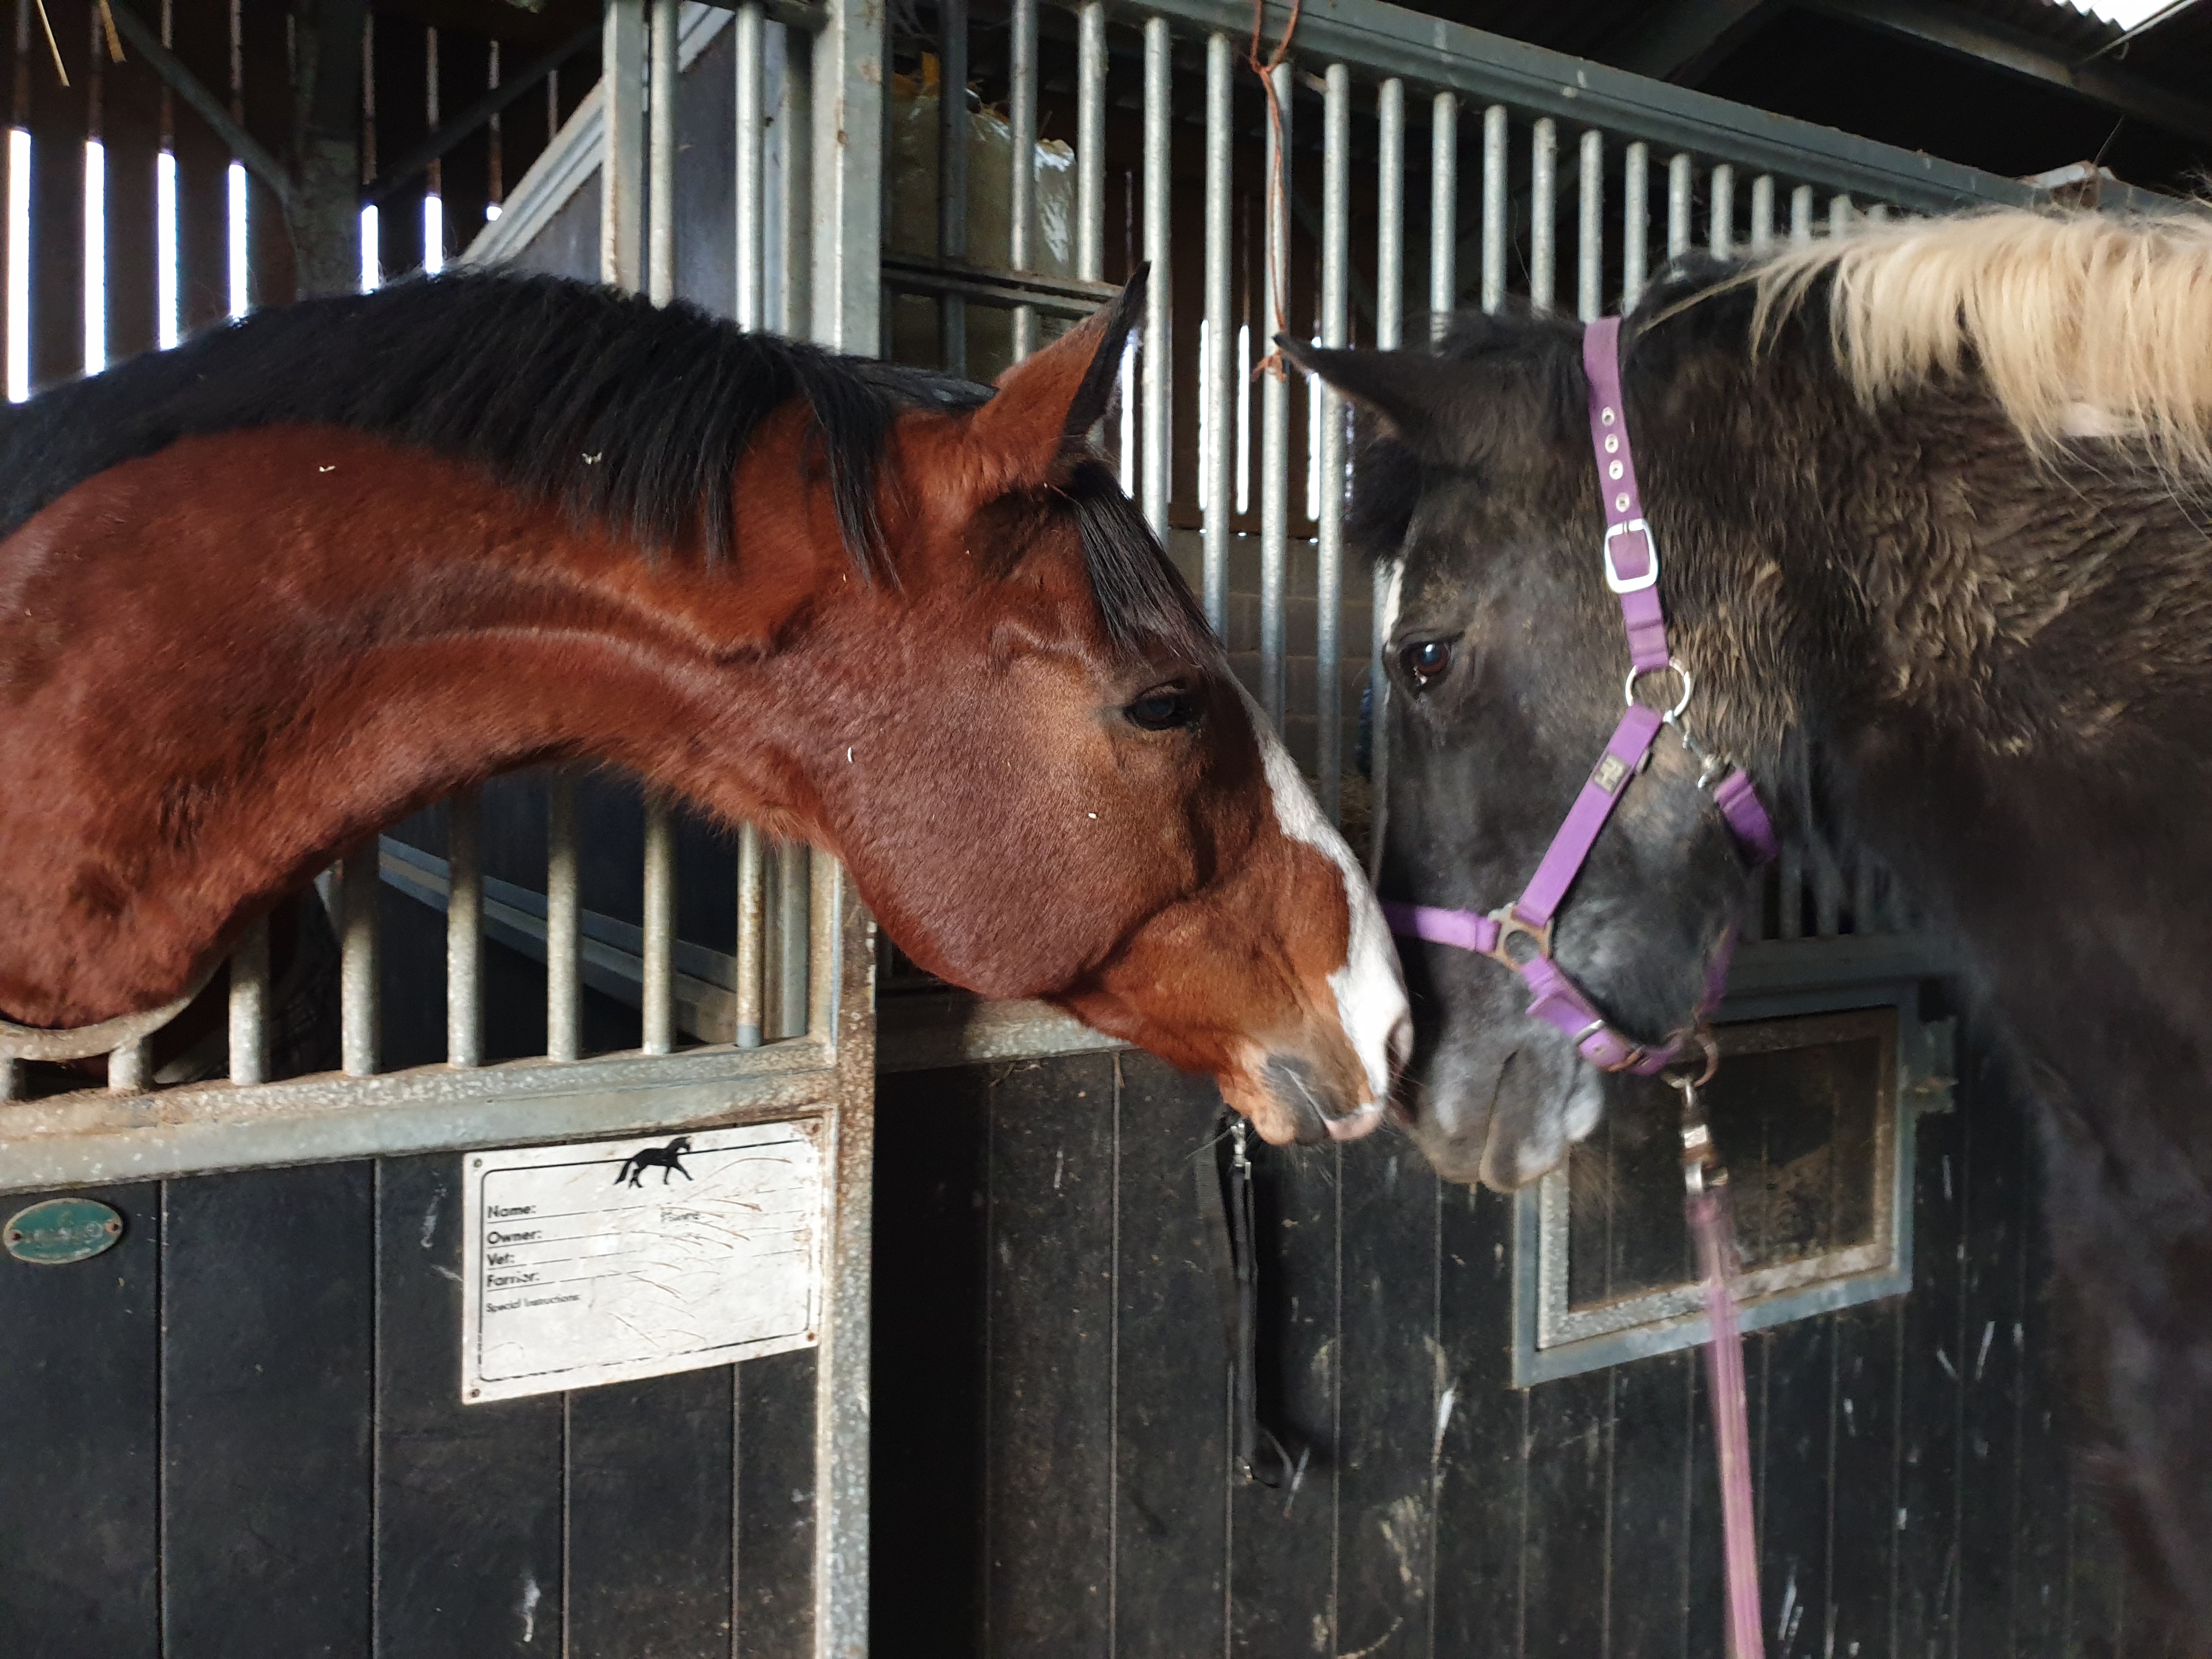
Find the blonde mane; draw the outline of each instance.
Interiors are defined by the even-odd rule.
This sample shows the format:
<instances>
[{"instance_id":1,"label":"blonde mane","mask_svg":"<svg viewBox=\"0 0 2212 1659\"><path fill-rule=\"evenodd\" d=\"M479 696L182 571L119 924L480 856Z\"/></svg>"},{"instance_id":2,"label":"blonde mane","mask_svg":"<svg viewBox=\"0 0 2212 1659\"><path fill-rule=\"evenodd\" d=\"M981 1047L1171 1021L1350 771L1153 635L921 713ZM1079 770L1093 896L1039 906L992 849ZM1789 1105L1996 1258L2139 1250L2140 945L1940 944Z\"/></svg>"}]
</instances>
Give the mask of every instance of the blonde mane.
<instances>
[{"instance_id":1,"label":"blonde mane","mask_svg":"<svg viewBox=\"0 0 2212 1659\"><path fill-rule=\"evenodd\" d=\"M2003 209L1936 219L1869 223L1853 233L1762 259L1744 277L1757 291L1752 332L1755 349L1765 345L1823 275L1832 275L1829 315L1837 357L1856 392L1870 404L1960 371L1977 368L2034 454L2046 458L2083 437L2131 441L2175 482L2201 489L2212 482L2212 216L2185 212L2129 219L2093 212Z\"/></svg>"}]
</instances>

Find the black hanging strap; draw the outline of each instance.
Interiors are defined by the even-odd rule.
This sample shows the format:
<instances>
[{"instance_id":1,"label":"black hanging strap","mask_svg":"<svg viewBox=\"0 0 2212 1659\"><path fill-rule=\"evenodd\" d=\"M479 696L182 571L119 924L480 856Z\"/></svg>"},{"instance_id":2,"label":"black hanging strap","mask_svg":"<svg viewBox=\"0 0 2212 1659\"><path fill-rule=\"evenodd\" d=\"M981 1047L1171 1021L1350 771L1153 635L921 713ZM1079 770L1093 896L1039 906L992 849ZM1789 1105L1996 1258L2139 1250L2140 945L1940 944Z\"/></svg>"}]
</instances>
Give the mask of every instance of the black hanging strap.
<instances>
[{"instance_id":1,"label":"black hanging strap","mask_svg":"<svg viewBox=\"0 0 2212 1659\"><path fill-rule=\"evenodd\" d=\"M1200 1164L1200 1206L1207 1217L1229 1356L1235 1458L1245 1478L1272 1488L1280 1486L1292 1463L1278 1437L1260 1419L1257 1400L1257 1338L1258 1281L1253 1175L1244 1119L1231 1113L1226 1118L1231 1157L1225 1169L1217 1168L1216 1190L1210 1203L1204 1190L1204 1164Z\"/></svg>"}]
</instances>

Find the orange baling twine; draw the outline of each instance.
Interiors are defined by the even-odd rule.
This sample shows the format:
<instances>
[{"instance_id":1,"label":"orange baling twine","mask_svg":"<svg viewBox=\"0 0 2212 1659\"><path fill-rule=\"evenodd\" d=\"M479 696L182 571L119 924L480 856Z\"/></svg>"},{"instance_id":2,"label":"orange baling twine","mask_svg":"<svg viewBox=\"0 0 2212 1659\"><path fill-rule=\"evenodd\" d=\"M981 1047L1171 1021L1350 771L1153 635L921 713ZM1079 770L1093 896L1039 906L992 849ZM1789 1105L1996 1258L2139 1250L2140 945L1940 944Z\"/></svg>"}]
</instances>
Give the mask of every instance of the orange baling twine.
<instances>
[{"instance_id":1,"label":"orange baling twine","mask_svg":"<svg viewBox=\"0 0 2212 1659\"><path fill-rule=\"evenodd\" d=\"M1253 371L1255 378L1271 372L1279 380L1286 378L1287 369L1273 338L1288 330L1284 302L1287 289L1287 233L1279 240L1273 233L1284 216L1285 148L1282 109L1273 72L1285 62L1300 16L1302 0L1291 0L1288 21L1271 55L1263 62L1261 57L1265 0L1254 0L1252 40L1247 64L1261 80L1267 99L1274 143L1272 167L1267 184L1267 257L1274 305L1273 329L1270 332L1267 351Z\"/></svg>"}]
</instances>

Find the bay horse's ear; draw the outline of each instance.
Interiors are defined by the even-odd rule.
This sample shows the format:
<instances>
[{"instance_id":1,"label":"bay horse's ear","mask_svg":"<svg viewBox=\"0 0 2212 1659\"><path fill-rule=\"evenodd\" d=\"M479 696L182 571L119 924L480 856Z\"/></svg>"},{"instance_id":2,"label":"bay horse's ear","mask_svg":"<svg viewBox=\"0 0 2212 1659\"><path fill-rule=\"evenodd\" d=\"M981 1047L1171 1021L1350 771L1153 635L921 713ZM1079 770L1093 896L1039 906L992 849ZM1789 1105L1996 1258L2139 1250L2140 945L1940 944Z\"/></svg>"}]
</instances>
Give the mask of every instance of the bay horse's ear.
<instances>
[{"instance_id":1,"label":"bay horse's ear","mask_svg":"<svg viewBox=\"0 0 2212 1659\"><path fill-rule=\"evenodd\" d=\"M1116 297L1057 340L999 376L995 395L972 416L969 440L1001 489L1044 483L1070 444L1079 444L1107 411L1128 336L1143 312L1150 266L1141 265Z\"/></svg>"},{"instance_id":2,"label":"bay horse's ear","mask_svg":"<svg viewBox=\"0 0 2212 1659\"><path fill-rule=\"evenodd\" d=\"M1462 405L1473 391L1476 377L1466 365L1413 350L1322 349L1278 335L1275 344L1296 365L1374 412L1385 422L1395 436L1421 459L1446 462L1455 459L1461 446L1451 440L1462 428Z\"/></svg>"}]
</instances>

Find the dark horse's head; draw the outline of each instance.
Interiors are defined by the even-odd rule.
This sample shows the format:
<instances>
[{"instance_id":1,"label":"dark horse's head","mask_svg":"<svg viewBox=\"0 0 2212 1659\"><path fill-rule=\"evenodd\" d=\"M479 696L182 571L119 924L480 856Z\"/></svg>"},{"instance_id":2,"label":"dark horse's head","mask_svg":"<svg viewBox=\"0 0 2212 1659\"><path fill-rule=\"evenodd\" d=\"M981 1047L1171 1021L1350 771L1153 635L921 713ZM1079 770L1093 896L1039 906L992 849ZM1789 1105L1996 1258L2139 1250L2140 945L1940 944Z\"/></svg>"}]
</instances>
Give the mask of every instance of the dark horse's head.
<instances>
[{"instance_id":1,"label":"dark horse's head","mask_svg":"<svg viewBox=\"0 0 2212 1659\"><path fill-rule=\"evenodd\" d=\"M1293 355L1376 416L1354 486L1353 533L1376 556L1397 562L1388 611L1385 812L1377 885L1385 899L1488 914L1525 888L1621 716L1628 660L1620 605L1601 574L1601 518L1578 324L1528 314L1463 319L1436 353L1298 350ZM1655 1046L1689 1026L1747 891L1745 863L1686 747L1662 731L1644 770L1631 781L1559 913L1553 957L1619 1031ZM1449 945L1401 940L1419 1030L1409 1099L1417 1139L1442 1174L1508 1188L1540 1176L1601 1116L1605 1083L1563 1033L1528 1017L1523 982L1496 961ZM1627 416L1658 544L1675 653L1697 678L1686 721L1692 727L1717 697L1759 702L1760 676L1732 630L1723 645L1713 611L1760 605L1757 588L1728 593L1711 569L1704 525L1668 508L1691 467L1732 469L1730 441L1718 432L1680 431L1662 452L1650 438L1682 414L1671 405L1697 367L1660 333L1644 333L1626 331ZM1681 685L1664 673L1641 681L1638 695L1671 704ZM1720 734L1759 776L1760 761L1733 729Z\"/></svg>"}]
</instances>

